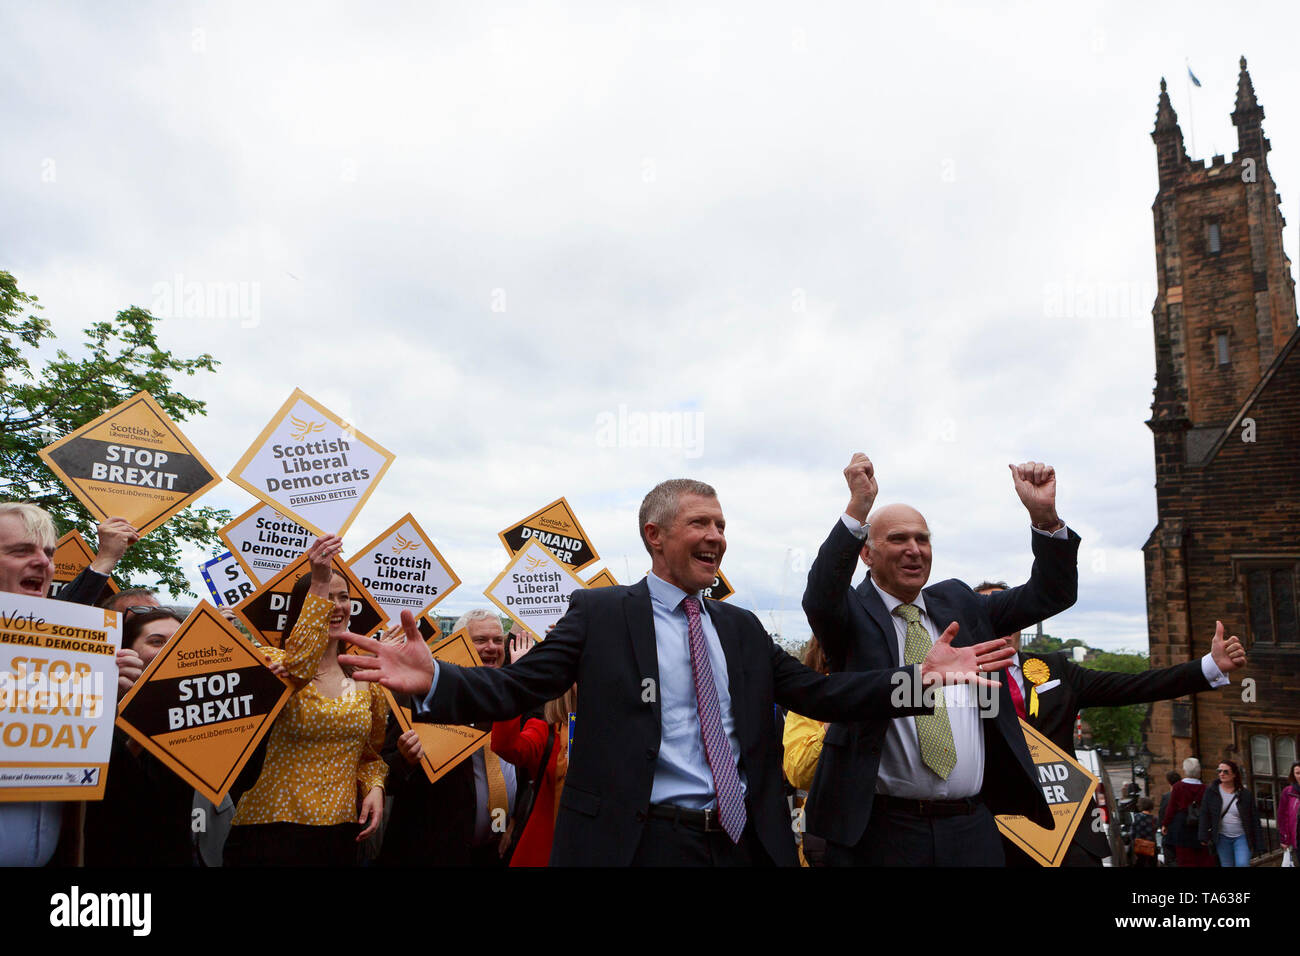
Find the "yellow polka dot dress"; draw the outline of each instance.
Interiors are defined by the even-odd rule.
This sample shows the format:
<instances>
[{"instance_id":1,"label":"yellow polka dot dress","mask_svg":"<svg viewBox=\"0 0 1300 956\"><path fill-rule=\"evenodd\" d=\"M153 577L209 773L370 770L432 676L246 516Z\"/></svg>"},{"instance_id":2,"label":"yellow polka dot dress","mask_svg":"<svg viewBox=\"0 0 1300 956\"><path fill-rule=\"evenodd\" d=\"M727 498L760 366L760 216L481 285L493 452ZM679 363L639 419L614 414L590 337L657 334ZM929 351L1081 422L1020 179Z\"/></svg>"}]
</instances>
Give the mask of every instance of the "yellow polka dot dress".
<instances>
[{"instance_id":1,"label":"yellow polka dot dress","mask_svg":"<svg viewBox=\"0 0 1300 956\"><path fill-rule=\"evenodd\" d=\"M374 787L384 785L387 768L379 754L384 739L388 708L379 684L348 681L346 691L336 699L320 695L311 682L329 640L328 633L332 602L309 593L285 649L260 648L268 660L280 662L301 686L281 710L270 733L264 764L257 782L239 802L233 824L246 825L285 822L317 826L357 822L360 798Z\"/></svg>"}]
</instances>

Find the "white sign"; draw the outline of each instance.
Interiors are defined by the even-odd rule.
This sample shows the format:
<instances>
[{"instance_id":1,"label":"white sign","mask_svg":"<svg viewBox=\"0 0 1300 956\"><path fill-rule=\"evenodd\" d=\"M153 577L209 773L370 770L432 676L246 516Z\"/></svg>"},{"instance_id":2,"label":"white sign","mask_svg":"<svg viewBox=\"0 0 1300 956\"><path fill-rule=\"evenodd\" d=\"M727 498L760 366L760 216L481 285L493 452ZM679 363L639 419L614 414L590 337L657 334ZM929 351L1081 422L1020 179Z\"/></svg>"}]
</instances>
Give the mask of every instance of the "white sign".
<instances>
[{"instance_id":1,"label":"white sign","mask_svg":"<svg viewBox=\"0 0 1300 956\"><path fill-rule=\"evenodd\" d=\"M116 653L121 644L120 616L114 611L12 593L0 593L0 801L63 800L102 800L112 738L117 686Z\"/></svg>"},{"instance_id":2,"label":"white sign","mask_svg":"<svg viewBox=\"0 0 1300 956\"><path fill-rule=\"evenodd\" d=\"M200 572L217 606L233 607L255 592L258 586L252 582L243 567L229 550L200 565Z\"/></svg>"},{"instance_id":3,"label":"white sign","mask_svg":"<svg viewBox=\"0 0 1300 956\"><path fill-rule=\"evenodd\" d=\"M249 578L259 587L276 576L281 570L301 557L316 539L316 535L268 505L260 504L236 518L218 532L219 536L242 566Z\"/></svg>"},{"instance_id":4,"label":"white sign","mask_svg":"<svg viewBox=\"0 0 1300 956\"><path fill-rule=\"evenodd\" d=\"M317 535L344 534L396 456L297 388L230 472L229 478Z\"/></svg>"},{"instance_id":5,"label":"white sign","mask_svg":"<svg viewBox=\"0 0 1300 956\"><path fill-rule=\"evenodd\" d=\"M530 539L484 593L508 616L540 637L544 637L547 630L561 619L567 611L569 598L573 591L585 588L586 584L557 559L553 553L534 539Z\"/></svg>"},{"instance_id":6,"label":"white sign","mask_svg":"<svg viewBox=\"0 0 1300 956\"><path fill-rule=\"evenodd\" d=\"M409 610L417 619L444 598L461 583L457 577L409 512L360 551L348 564L364 586L371 594L389 621L397 623L403 610Z\"/></svg>"}]
</instances>

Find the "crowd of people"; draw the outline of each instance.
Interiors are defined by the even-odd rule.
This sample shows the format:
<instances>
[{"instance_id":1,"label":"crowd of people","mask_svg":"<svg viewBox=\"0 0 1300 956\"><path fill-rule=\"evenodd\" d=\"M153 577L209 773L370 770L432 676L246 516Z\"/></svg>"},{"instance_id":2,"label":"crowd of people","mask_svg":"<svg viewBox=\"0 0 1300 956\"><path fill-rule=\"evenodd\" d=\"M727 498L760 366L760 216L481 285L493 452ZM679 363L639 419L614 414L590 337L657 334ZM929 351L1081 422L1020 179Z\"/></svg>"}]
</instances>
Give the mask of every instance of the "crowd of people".
<instances>
[{"instance_id":1,"label":"crowd of people","mask_svg":"<svg viewBox=\"0 0 1300 956\"><path fill-rule=\"evenodd\" d=\"M652 569L637 585L574 592L568 612L542 641L517 628L508 637L496 612L476 608L455 623L475 645L482 667L467 668L433 660L410 614L377 638L349 632L350 586L332 567L342 539L324 535L308 550L309 569L294 585L279 646L261 646L266 662L294 691L226 799L214 806L122 732L115 732L104 799L84 804L0 803L0 864L318 866L379 865L1037 865L999 832L993 816L1014 813L1050 828L1052 817L1020 727L1025 722L1069 752L1079 708L1166 699L1225 685L1246 660L1240 642L1218 630L1204 659L1136 675L1089 670L1063 656L1022 652L1018 632L1075 603L1079 538L1055 513L1055 470L1035 462L1011 467L1014 488L1030 519L1034 562L1029 581L1019 587L946 581L927 587L932 557L930 530L919 510L899 504L876 508L875 466L859 452L843 471L851 495L810 570L803 604L815 636L798 663L777 646L752 612L700 597L717 575L726 546L725 520L714 488L692 480L665 481L646 494L637 523ZM1192 757L1157 815L1144 797L1134 824L1135 863L1143 865L1159 828L1181 866L1246 865L1263 847L1258 809L1236 763L1224 759L1209 787ZM139 536L127 522L112 518L99 526L97 558L57 598L112 608L123 616L118 693L124 695L182 624L182 614L143 588L107 593L112 569ZM55 528L47 513L30 504L0 504L0 590L43 597L50 589ZM403 728L381 687L416 721L474 726L490 741L431 783L418 730ZM1300 787L1297 763L1278 807L1280 841L1293 848ZM1098 866L1108 851L1081 826L1065 865ZM859 558L870 572L856 588L850 583Z\"/></svg>"}]
</instances>

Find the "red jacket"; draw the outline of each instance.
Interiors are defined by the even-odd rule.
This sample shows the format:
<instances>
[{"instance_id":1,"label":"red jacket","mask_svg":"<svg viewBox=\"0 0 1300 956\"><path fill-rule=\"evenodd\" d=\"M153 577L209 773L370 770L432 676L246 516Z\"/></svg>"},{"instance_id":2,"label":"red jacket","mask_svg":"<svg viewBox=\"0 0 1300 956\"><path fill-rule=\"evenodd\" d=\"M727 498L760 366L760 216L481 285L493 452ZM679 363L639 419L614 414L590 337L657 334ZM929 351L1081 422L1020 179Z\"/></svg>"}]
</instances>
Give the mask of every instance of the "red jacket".
<instances>
[{"instance_id":1,"label":"red jacket","mask_svg":"<svg viewBox=\"0 0 1300 956\"><path fill-rule=\"evenodd\" d=\"M550 859L559 794L567 768L567 729L557 728L549 763L531 813L511 860L510 866L547 866ZM534 718L527 720L521 730L518 718L494 723L491 743L493 751L503 759L525 770L535 779L548 739L548 725L542 720Z\"/></svg>"}]
</instances>

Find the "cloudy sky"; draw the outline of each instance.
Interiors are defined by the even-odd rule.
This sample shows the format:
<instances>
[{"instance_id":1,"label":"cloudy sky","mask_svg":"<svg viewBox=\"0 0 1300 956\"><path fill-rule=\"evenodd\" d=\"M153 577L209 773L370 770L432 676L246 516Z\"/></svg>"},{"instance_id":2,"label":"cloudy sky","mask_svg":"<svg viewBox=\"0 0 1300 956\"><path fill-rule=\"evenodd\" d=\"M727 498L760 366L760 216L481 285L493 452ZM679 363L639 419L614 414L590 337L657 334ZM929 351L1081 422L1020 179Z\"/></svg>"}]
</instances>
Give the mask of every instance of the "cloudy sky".
<instances>
[{"instance_id":1,"label":"cloudy sky","mask_svg":"<svg viewBox=\"0 0 1300 956\"><path fill-rule=\"evenodd\" d=\"M293 389L300 387L397 453L396 462L348 535L354 548L412 510L466 583L439 610L468 609L506 560L495 533L555 498L566 495L613 575L626 584L648 568L634 520L642 494L661 478L691 475L716 485L729 522L725 569L742 603L789 639L808 633L799 604L808 562L848 498L841 471L855 449L876 461L882 497L920 507L934 531L934 579L1026 578L1031 535L1005 466L1031 458L1056 464L1061 515L1082 535L1080 602L1046 629L1106 648L1146 648L1142 544L1156 520L1149 413L1153 373L1155 151L1149 135L1164 74L1194 157L1233 152L1237 57L1248 55L1288 220L1300 223L1300 106L1284 96L1300 86L1290 8L1075 3L1067 14L1052 5L668 4L181 3L87 4L0 5L6 115L0 145L0 261L65 337L132 304L164 316L159 337L178 354L214 353L221 371L186 384L210 411L185 431L224 474ZM254 500L228 481L204 501L243 512ZM175 289L239 290L234 301L176 302ZM633 426L650 414L682 427L654 442Z\"/></svg>"}]
</instances>

